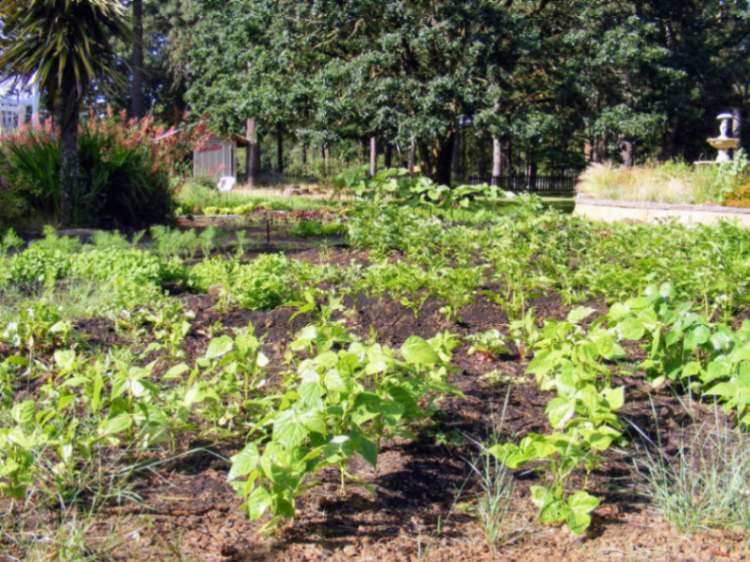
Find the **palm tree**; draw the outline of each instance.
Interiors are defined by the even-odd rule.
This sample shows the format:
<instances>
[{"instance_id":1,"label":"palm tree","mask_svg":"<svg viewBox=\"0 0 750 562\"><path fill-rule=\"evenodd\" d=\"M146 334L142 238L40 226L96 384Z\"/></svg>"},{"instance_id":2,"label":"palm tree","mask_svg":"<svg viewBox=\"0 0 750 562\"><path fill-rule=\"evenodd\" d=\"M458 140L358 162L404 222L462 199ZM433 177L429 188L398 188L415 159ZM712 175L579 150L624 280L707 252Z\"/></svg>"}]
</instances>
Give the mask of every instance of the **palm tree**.
<instances>
[{"instance_id":1,"label":"palm tree","mask_svg":"<svg viewBox=\"0 0 750 562\"><path fill-rule=\"evenodd\" d=\"M2 36L0 40L0 72L17 78L25 86L35 80L48 97L55 114L55 123L60 145L60 222L64 225L70 224L73 217L73 205L80 182L80 164L77 146L81 104L93 81L101 77L112 74L113 39L120 38L127 39L130 33L125 10L119 0L0 0L0 20L2 24Z\"/></svg>"},{"instance_id":2,"label":"palm tree","mask_svg":"<svg viewBox=\"0 0 750 562\"><path fill-rule=\"evenodd\" d=\"M133 0L132 5L133 30L131 60L132 73L131 84L131 107L130 109L131 117L141 118L144 114L144 97L143 93L144 81L144 39L143 16L143 0Z\"/></svg>"}]
</instances>

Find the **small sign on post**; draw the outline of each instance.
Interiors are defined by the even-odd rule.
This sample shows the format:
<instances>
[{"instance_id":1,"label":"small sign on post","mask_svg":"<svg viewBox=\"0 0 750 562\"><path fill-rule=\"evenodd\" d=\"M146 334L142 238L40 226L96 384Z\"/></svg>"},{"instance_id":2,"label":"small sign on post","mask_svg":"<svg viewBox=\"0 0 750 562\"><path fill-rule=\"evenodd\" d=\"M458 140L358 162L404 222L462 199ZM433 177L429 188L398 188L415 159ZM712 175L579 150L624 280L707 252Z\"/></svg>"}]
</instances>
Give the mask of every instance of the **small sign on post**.
<instances>
[{"instance_id":1,"label":"small sign on post","mask_svg":"<svg viewBox=\"0 0 750 562\"><path fill-rule=\"evenodd\" d=\"M219 181L217 185L218 191L223 193L230 192L236 185L237 181L236 177L232 176L223 176Z\"/></svg>"}]
</instances>

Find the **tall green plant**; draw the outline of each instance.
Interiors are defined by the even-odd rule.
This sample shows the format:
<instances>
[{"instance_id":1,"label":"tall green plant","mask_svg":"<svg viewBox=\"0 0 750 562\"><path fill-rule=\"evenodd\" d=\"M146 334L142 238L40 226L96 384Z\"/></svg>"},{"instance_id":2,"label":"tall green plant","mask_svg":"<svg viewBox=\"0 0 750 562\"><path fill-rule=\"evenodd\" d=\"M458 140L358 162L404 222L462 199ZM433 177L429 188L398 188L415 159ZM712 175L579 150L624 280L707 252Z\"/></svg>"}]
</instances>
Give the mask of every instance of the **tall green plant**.
<instances>
[{"instance_id":1,"label":"tall green plant","mask_svg":"<svg viewBox=\"0 0 750 562\"><path fill-rule=\"evenodd\" d=\"M113 52L113 39L126 38L129 34L122 3L115 0L1 0L0 5L0 18L3 23L3 36L0 42L0 68L4 73L16 76L26 85L35 80L47 94L54 109L60 150L60 221L67 224L73 220L73 203L79 186L81 169L78 148L78 137L81 103L93 80L106 76L117 78L111 59Z\"/></svg>"}]
</instances>

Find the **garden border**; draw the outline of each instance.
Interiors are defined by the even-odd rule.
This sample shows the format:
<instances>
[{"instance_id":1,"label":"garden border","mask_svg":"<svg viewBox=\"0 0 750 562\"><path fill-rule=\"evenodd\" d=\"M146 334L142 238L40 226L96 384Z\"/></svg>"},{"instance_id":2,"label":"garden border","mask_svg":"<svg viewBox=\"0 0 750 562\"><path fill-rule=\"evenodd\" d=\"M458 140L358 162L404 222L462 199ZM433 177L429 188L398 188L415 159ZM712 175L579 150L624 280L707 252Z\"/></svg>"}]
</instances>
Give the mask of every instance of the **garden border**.
<instances>
[{"instance_id":1,"label":"garden border","mask_svg":"<svg viewBox=\"0 0 750 562\"><path fill-rule=\"evenodd\" d=\"M710 225L717 224L723 220L736 221L746 227L750 227L750 209L746 209L708 205L668 204L642 201L628 201L597 199L579 196L576 200L574 215L581 217L608 222L639 222L654 223L672 219L687 225L700 224Z\"/></svg>"}]
</instances>

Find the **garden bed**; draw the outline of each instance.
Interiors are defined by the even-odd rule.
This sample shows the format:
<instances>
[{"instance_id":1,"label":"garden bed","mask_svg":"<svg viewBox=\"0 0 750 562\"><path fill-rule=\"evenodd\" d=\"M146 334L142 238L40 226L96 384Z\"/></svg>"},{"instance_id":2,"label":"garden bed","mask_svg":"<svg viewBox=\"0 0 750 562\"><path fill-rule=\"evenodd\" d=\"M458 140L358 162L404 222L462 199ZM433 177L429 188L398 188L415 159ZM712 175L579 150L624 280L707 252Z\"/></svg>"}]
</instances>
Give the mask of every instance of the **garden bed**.
<instances>
[{"instance_id":1,"label":"garden bed","mask_svg":"<svg viewBox=\"0 0 750 562\"><path fill-rule=\"evenodd\" d=\"M221 458L236 454L240 446L230 443L220 446L186 442L181 448L197 452L167 462L136 481L132 491L142 498L137 504L111 505L90 523L90 539L101 546L122 542L111 550L111 560L169 560L179 551L181 559L209 561L291 560L465 561L486 560L627 560L631 559L692 560L736 559L745 548L740 536L713 532L692 538L683 537L651 511L629 484L635 479L629 453L614 450L593 476L593 489L607 497L607 504L597 511L591 533L585 541L559 529L540 527L528 498L530 486L538 480L532 473L519 472L512 505L514 537L496 556L489 551L472 509L472 500L479 492L469 465L479 454L474 443L499 432L506 437L546 429L544 410L547 399L524 374L529 362L513 354L497 359L480 355L469 356L465 345L454 356L455 371L450 380L465 396L450 398L443 404L435 425L424 430L415 441L396 439L385 443L376 469L356 460L353 470L361 481L340 494L335 470L322 474L322 485L301 500L296 520L270 536L258 534L259 526L245 519L240 501L227 483L229 464ZM460 326L444 320L438 302L428 301L418 315L392 300L357 297L349 303L356 312L346 324L364 337L374 327L382 343L397 346L413 333L427 338L447 329L469 334L503 325L508 320L497 306L482 299L462 310ZM188 294L181 299L197 315L183 346L189 358L200 358L208 348L210 327L218 322L229 329L254 324L274 365L281 362L287 343L310 318L298 317L291 323L292 310L216 312L214 297ZM678 438L688 416L679 398L669 391L651 394L637 378L623 378L630 397L625 415L650 435L658 432L665 446ZM91 345L107 347L113 344L113 330L103 320L83 322L78 328ZM532 302L544 319L563 319L569 311L553 293ZM38 522L53 524L55 512L48 512L50 520ZM6 544L12 556L22 554ZM710 417L708 409L697 414Z\"/></svg>"},{"instance_id":2,"label":"garden bed","mask_svg":"<svg viewBox=\"0 0 750 562\"><path fill-rule=\"evenodd\" d=\"M298 496L295 517L269 533L260 532L269 515L254 523L228 480L234 457L247 445L250 424L230 431L227 423L252 423L252 407L229 422L215 421L200 404L174 435L175 444L137 448L137 439L123 432L116 443L98 442L95 470L81 460L71 475L114 479L104 484L84 479L74 501L42 501L58 485L64 492L79 485L57 483L46 468L58 449L46 448L39 453L42 469L26 502L9 511L10 500L0 499L4 533L0 535L0 552L11 560L29 559L48 548L101 560L301 561L316 560L450 561L501 560L739 560L747 554L746 534L736 528L699 526L686 535L669 522L638 472L650 453L674 456L686 435L712 423L735 424L737 415L718 414L710 399L699 400L678 383L652 386L642 364L650 348L643 333L634 341L619 339L625 356L602 360L603 382L623 390L627 400L618 412L624 439L602 453L590 475L578 469L566 483L570 489L584 489L599 498L590 526L577 536L562 525L543 525L530 496L550 475L532 462L508 472L514 490L499 498L508 510L494 546L479 515L487 486L475 469L482 458L480 444L513 443L532 433L547 434L552 430L548 409L557 392L540 389L530 369L544 324L572 330L572 340L604 326L611 337L620 329L606 324L614 303L644 294L654 281L673 281L693 309L714 319L726 318L734 331L748 315L747 237L743 229L594 224L535 207L518 207L509 217L475 226L410 215L408 208L387 209L353 218L349 237L300 237L281 220L273 225L271 246L264 243L265 224L226 224L207 253L142 239L136 249L112 238L93 248L55 239L38 241L3 258L12 274L31 283L17 288L43 304L57 282L54 302L67 310L71 334L63 341L57 320L43 307L19 322L36 330L32 339L8 337L17 318L0 326L0 359L10 378L0 376L3 420L15 424L12 403L57 404L56 392L73 385L61 351L74 350L83 378L111 353L138 377L154 361L146 380L155 388L154 402L177 413L192 391L186 374L171 371L183 362L213 386L227 383L205 364L218 339L252 325L268 363L263 369L263 385L253 390L260 397L294 389L300 359L310 356L291 344L309 326L341 326L365 345L381 344L398 354L414 336L427 340L449 331L456 338L447 381L458 393L445 392L432 414L408 427L413 435L386 436L373 467L357 454L350 459L345 489L336 466L325 466L317 475L318 483ZM128 303L107 314L80 315L73 306L79 283L93 275L98 285L117 291L139 270L165 277L132 277L136 286L125 285ZM89 424L77 432L96 436L109 413L88 414L88 391L84 391L74 411L63 411L61 421L74 413ZM495 330L506 344L494 352L473 349L472 337ZM72 267L33 291L39 259L49 268ZM29 305L6 287L4 306L21 312ZM523 318L531 318L523 337L510 335ZM33 362L23 369L15 354L33 355ZM142 286L159 282L157 293L138 293ZM230 392L223 408L228 415L236 400ZM575 328L565 322L583 309ZM337 341L330 350L340 353L347 345ZM248 242L237 246L240 230ZM125 406L112 401L109 411ZM198 229L217 225L192 223ZM97 306L111 306L105 297Z\"/></svg>"}]
</instances>

